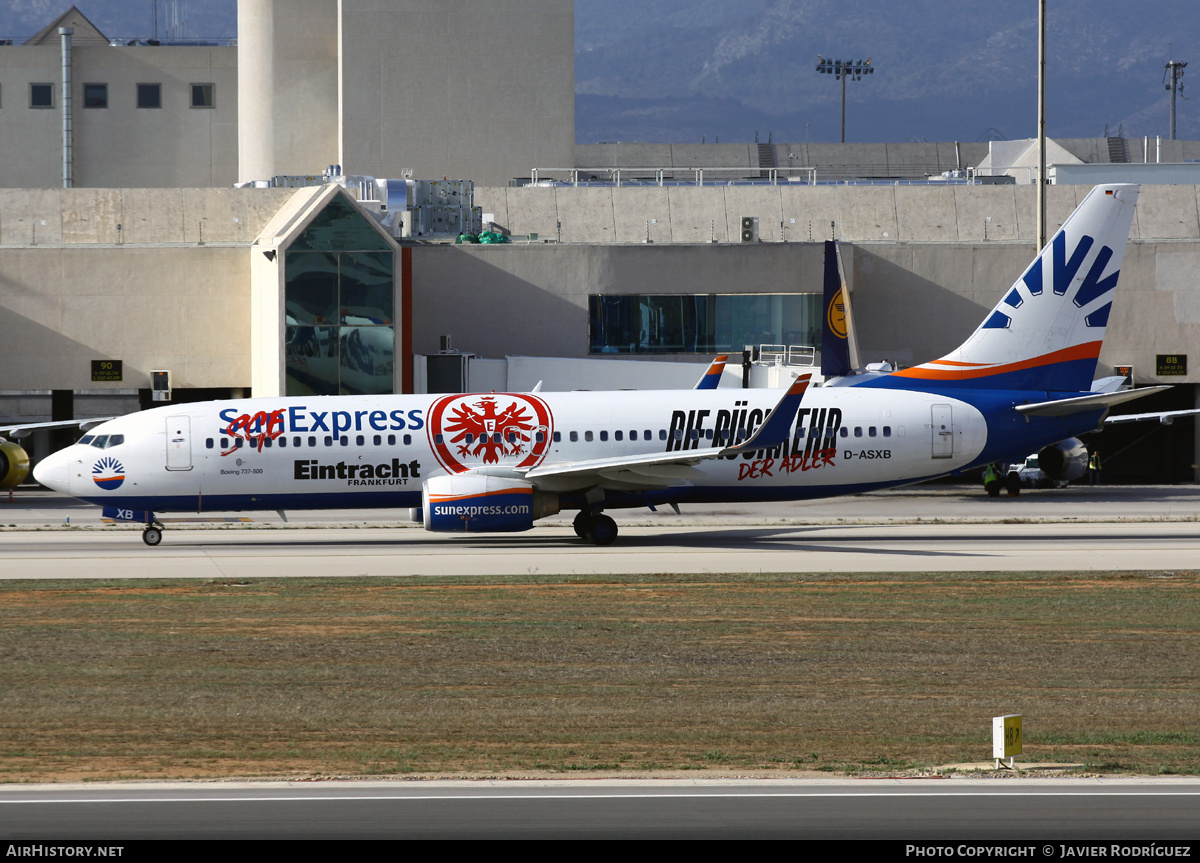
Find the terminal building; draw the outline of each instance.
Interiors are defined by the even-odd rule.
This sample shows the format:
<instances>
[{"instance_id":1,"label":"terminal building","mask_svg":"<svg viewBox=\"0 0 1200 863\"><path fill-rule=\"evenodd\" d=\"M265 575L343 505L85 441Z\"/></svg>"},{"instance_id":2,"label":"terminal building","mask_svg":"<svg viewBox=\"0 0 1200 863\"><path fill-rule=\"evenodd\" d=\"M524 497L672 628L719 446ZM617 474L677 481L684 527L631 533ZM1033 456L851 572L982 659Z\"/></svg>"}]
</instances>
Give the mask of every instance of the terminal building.
<instances>
[{"instance_id":1,"label":"terminal building","mask_svg":"<svg viewBox=\"0 0 1200 863\"><path fill-rule=\"evenodd\" d=\"M419 0L240 0L237 45L146 44L107 37L73 7L23 44L0 45L0 135L8 143L0 179L0 422L112 415L151 405L151 372L167 371L174 401L255 395L417 392L461 389L584 388L690 386L712 354L782 345L781 362L818 344L824 240L839 240L864 362L921 363L959 345L1033 257L1036 231L1027 142L911 144L574 144L572 4L524 0L489 5ZM1145 182L1097 375L1128 369L1137 385L1174 383L1171 392L1138 404L1140 410L1198 407L1200 334L1200 164L1200 142L1100 138L1054 142L1047 230L1054 231L1095 182ZM1106 477L1176 482L1196 480L1196 432L1190 419L1168 428L1127 428L1105 441ZM458 228L472 217L508 238L505 244L454 243L455 232L421 230L444 216ZM36 461L58 442L37 434L24 442Z\"/></svg>"}]
</instances>

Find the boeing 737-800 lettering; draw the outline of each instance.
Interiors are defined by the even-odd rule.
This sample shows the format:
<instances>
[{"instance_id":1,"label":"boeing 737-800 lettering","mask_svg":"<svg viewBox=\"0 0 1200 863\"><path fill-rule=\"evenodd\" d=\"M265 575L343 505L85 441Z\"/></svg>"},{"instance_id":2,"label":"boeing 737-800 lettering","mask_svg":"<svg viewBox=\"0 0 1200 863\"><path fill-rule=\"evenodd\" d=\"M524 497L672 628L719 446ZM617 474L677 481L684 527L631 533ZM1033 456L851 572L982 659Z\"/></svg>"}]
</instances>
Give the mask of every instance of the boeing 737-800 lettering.
<instances>
[{"instance_id":1,"label":"boeing 737-800 lettering","mask_svg":"<svg viewBox=\"0 0 1200 863\"><path fill-rule=\"evenodd\" d=\"M158 408L112 420L37 465L34 476L45 485L104 507L109 516L144 523L147 544L161 540L160 513L379 507L418 507L425 528L436 531L521 531L543 516L575 509L578 536L601 545L612 542L618 530L607 510L690 502L797 500L903 485L997 461L1011 460L1099 426L1111 405L1141 394L1089 392L1139 191L1132 185L1108 185L1095 188L964 344L948 356L847 387L809 388L806 375L785 391L714 388L720 372L712 370L694 391L517 393L261 398Z\"/></svg>"}]
</instances>

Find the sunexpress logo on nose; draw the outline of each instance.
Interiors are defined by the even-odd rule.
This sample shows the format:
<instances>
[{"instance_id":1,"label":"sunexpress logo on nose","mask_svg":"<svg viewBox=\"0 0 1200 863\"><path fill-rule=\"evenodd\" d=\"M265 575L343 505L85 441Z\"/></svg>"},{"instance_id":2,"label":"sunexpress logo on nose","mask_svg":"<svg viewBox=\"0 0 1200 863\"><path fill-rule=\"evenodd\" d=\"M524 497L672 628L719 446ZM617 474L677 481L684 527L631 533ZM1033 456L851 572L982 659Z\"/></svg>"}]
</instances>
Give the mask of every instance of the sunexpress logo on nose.
<instances>
[{"instance_id":1,"label":"sunexpress logo on nose","mask_svg":"<svg viewBox=\"0 0 1200 863\"><path fill-rule=\"evenodd\" d=\"M110 456L106 456L95 463L92 469L93 479L97 486L106 490L115 490L123 484L125 477L125 470L122 464L116 459Z\"/></svg>"}]
</instances>

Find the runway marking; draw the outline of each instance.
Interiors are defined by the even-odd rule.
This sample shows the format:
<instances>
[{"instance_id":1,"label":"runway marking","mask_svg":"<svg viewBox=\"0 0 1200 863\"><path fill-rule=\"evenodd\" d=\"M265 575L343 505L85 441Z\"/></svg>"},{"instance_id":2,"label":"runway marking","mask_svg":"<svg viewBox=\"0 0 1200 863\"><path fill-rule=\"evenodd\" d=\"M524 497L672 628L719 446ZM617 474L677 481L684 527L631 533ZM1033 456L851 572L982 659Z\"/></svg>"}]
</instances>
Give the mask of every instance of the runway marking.
<instances>
[{"instance_id":1,"label":"runway marking","mask_svg":"<svg viewBox=\"0 0 1200 863\"><path fill-rule=\"evenodd\" d=\"M670 792L523 794L517 789L497 789L496 794L428 795L357 795L350 791L342 795L305 795L248 797L106 798L2 800L0 804L29 804L164 803L334 802L355 801L379 802L384 801L438 801L511 799L516 800L570 800L712 798L870 798L1013 797L1022 799L1034 797L1115 797L1137 796L1160 797L1185 797L1200 796L1200 791L1045 791L1029 792L1018 789L1002 791L981 791L970 789L940 792L904 792L898 791L876 792L789 792Z\"/></svg>"}]
</instances>

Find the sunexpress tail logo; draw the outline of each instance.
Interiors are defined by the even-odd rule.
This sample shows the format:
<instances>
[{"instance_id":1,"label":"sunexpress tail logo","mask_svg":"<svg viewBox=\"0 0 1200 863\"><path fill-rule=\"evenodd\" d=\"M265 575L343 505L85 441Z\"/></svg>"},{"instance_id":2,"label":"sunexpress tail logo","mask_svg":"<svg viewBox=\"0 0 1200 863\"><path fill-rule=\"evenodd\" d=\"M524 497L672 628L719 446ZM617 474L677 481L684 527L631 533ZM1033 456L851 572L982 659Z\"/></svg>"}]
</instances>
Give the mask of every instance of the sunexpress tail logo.
<instances>
[{"instance_id":1,"label":"sunexpress tail logo","mask_svg":"<svg viewBox=\"0 0 1200 863\"><path fill-rule=\"evenodd\" d=\"M111 456L107 456L96 462L92 469L93 479L97 486L106 490L115 490L121 486L125 478L125 469L119 461Z\"/></svg>"},{"instance_id":2,"label":"sunexpress tail logo","mask_svg":"<svg viewBox=\"0 0 1200 863\"><path fill-rule=\"evenodd\" d=\"M1065 296L1074 281L1095 241L1092 236L1082 235L1068 258L1065 232L1061 231L1053 239L1051 245L1051 291L1054 296ZM1120 270L1115 270L1106 277L1102 277L1114 253L1108 246L1102 246L1072 299L1075 306L1081 309L1114 289L1117 284ZM1045 276L1043 262L1046 257L1045 253L1037 258L1021 279L1029 294L1028 299L1018 287L1014 287L1001 303L1014 310L1020 309L1027 301L1034 302L1045 295ZM1089 314L1084 318L1086 327L1106 327L1111 305L1110 301ZM997 309L982 326L986 329L1002 329L1011 326L1011 315Z\"/></svg>"}]
</instances>

